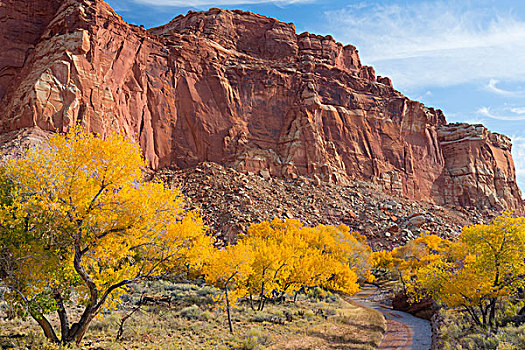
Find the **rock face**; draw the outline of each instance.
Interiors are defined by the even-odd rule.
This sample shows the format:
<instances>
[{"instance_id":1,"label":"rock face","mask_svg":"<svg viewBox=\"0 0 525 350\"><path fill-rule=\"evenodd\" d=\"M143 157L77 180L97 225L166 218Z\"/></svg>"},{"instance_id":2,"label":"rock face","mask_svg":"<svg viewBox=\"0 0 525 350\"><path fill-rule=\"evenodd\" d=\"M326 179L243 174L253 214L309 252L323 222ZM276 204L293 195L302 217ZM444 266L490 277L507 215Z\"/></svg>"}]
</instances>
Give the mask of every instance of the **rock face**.
<instances>
[{"instance_id":1,"label":"rock face","mask_svg":"<svg viewBox=\"0 0 525 350\"><path fill-rule=\"evenodd\" d=\"M511 153L511 140L503 135L489 132L483 125L458 124L443 125L438 131L438 137L443 153L445 161L445 170L441 177L435 184L435 197L438 202L463 206L474 205L478 207L489 207L499 210L510 208L523 208L521 193L516 183L515 169Z\"/></svg>"},{"instance_id":2,"label":"rock face","mask_svg":"<svg viewBox=\"0 0 525 350\"><path fill-rule=\"evenodd\" d=\"M32 1L24 2L12 0L0 1L0 26L2 29L0 32L0 42L2 49L0 53L0 100L2 99L13 80L17 78L21 70L24 66L29 55L33 54L35 47L39 42L41 37L50 22L56 14L60 2L51 0L43 1Z\"/></svg>"},{"instance_id":3,"label":"rock face","mask_svg":"<svg viewBox=\"0 0 525 350\"><path fill-rule=\"evenodd\" d=\"M333 38L304 33L296 35L294 25L247 12L215 9L178 16L168 24L148 31L126 23L102 0L8 0L0 2L0 42L4 49L0 53L0 132L7 133L22 129L63 130L78 122L103 135L118 130L139 141L152 168L186 168L204 161L220 163L244 172L291 179L306 175L320 181L344 184L357 178L372 181L390 194L445 204L523 210L523 202L515 180L509 140L478 126L448 125L442 112L410 100L394 89L389 78L375 76L373 68L362 65L355 46L338 44Z\"/></svg>"}]
</instances>

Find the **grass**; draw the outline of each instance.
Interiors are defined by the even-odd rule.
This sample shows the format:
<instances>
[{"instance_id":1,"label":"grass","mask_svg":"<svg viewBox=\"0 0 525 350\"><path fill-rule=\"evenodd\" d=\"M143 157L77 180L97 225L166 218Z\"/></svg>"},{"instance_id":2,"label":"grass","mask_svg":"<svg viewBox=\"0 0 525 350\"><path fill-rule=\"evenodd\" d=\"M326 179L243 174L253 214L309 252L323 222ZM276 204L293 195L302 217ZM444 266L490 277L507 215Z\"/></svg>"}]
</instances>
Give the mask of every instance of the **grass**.
<instances>
[{"instance_id":1,"label":"grass","mask_svg":"<svg viewBox=\"0 0 525 350\"><path fill-rule=\"evenodd\" d=\"M500 327L496 333L489 333L473 326L468 318L464 314L453 309L447 309L443 308L439 312L440 319L439 330L442 339L440 346L445 350L518 350L525 349L525 324L518 327L512 326Z\"/></svg>"},{"instance_id":2,"label":"grass","mask_svg":"<svg viewBox=\"0 0 525 350\"><path fill-rule=\"evenodd\" d=\"M199 349L347 349L375 349L380 342L386 326L385 321L380 313L359 307L343 300L336 295L321 293L321 295L300 296L295 304L290 301L279 304L270 304L261 312L252 311L248 303L240 303L233 312L234 334L229 334L225 311L216 305L213 300L218 291L208 286L190 283L175 283L162 281L138 286L122 298L124 305L121 309L107 314L98 319L94 320L83 341L82 349L174 349L194 350ZM37 324L31 320L14 320L0 319L0 348L37 349L57 349L46 342ZM115 341L120 319L140 300L142 294L171 296L172 304L145 305L125 322L122 339Z\"/></svg>"}]
</instances>

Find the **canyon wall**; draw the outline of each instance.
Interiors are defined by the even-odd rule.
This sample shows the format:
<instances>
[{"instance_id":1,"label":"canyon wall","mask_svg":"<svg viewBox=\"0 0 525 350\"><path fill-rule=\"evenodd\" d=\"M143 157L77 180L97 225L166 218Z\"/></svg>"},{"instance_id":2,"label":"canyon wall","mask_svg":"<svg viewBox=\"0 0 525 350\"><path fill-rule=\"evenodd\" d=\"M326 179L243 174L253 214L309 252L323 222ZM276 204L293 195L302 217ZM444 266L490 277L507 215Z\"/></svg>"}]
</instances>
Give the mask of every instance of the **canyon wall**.
<instances>
[{"instance_id":1,"label":"canyon wall","mask_svg":"<svg viewBox=\"0 0 525 350\"><path fill-rule=\"evenodd\" d=\"M185 168L207 161L228 165L242 172L288 178L304 175L318 180L342 184L351 179L364 179L378 184L390 194L444 204L523 211L523 201L516 182L509 138L489 132L483 126L447 124L442 112L409 99L394 89L389 78L376 76L373 68L361 65L356 47L338 43L330 36L320 36L308 33L296 34L294 25L248 12L214 9L179 16L166 25L148 30L126 23L102 0L3 0L0 4L0 45L5 49L0 52L0 133L13 136L18 132L65 130L78 121L102 136L118 130L140 143L152 168Z\"/></svg>"}]
</instances>

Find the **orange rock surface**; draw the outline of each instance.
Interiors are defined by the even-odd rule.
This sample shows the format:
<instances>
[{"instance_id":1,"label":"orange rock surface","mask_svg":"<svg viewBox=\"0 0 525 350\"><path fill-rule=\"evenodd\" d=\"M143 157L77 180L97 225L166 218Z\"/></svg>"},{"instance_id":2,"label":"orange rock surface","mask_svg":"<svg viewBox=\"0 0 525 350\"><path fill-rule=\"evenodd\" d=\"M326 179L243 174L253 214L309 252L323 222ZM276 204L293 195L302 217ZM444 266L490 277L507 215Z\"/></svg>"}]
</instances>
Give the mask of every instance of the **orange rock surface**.
<instances>
[{"instance_id":1,"label":"orange rock surface","mask_svg":"<svg viewBox=\"0 0 525 350\"><path fill-rule=\"evenodd\" d=\"M152 168L184 168L206 161L228 165L242 172L258 173L265 176L292 178L305 174L318 180L343 184L350 179L364 179L379 184L387 193L444 204L523 210L523 202L516 180L509 139L477 125L448 125L442 112L412 101L394 89L389 78L375 76L373 68L362 65L355 46L338 44L331 36L296 34L294 25L248 12L214 9L179 16L166 25L148 30L126 23L102 0L2 0L0 8L0 132L9 136L18 130L64 130L78 121L102 135L119 130L129 137L139 141Z\"/></svg>"}]
</instances>

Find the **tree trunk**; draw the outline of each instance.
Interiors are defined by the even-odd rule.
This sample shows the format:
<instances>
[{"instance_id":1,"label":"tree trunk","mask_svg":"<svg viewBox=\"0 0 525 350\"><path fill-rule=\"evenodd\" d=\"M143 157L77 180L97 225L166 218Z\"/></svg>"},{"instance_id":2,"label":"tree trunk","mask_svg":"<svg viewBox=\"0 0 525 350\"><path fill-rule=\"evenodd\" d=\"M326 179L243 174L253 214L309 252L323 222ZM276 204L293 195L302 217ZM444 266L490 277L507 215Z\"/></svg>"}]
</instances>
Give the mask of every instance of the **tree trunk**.
<instances>
[{"instance_id":1,"label":"tree trunk","mask_svg":"<svg viewBox=\"0 0 525 350\"><path fill-rule=\"evenodd\" d=\"M263 295L261 295L261 298L259 307L259 311L263 311L265 304L267 298Z\"/></svg>"},{"instance_id":2,"label":"tree trunk","mask_svg":"<svg viewBox=\"0 0 525 350\"><path fill-rule=\"evenodd\" d=\"M228 293L228 289L229 288L225 287L225 295L227 310L228 323L230 332L231 333L233 334L233 328L231 316L231 310Z\"/></svg>"},{"instance_id":3,"label":"tree trunk","mask_svg":"<svg viewBox=\"0 0 525 350\"><path fill-rule=\"evenodd\" d=\"M92 320L94 316L95 315L90 315L90 317L86 320L83 322L78 324L78 328L75 335L75 342L77 346L79 346Z\"/></svg>"},{"instance_id":4,"label":"tree trunk","mask_svg":"<svg viewBox=\"0 0 525 350\"><path fill-rule=\"evenodd\" d=\"M495 317L496 307L496 298L491 298L490 303L489 323L489 329L491 332L495 332L497 330L497 326Z\"/></svg>"},{"instance_id":5,"label":"tree trunk","mask_svg":"<svg viewBox=\"0 0 525 350\"><path fill-rule=\"evenodd\" d=\"M72 324L67 333L68 334L62 337L62 344L72 344L74 341L76 345L79 345L83 338L95 314L95 311L91 305L87 305L79 321Z\"/></svg>"},{"instance_id":6,"label":"tree trunk","mask_svg":"<svg viewBox=\"0 0 525 350\"><path fill-rule=\"evenodd\" d=\"M77 345L78 345L84 336L87 329L94 316L92 308L89 305L84 312L79 322L72 324L70 328L67 327L68 323L66 311L62 302L58 302L58 312L60 321L61 335L61 339L59 339L53 327L46 317L40 313L36 313L32 312L30 313L34 320L39 324L48 340L54 343L66 345L70 344L75 340Z\"/></svg>"},{"instance_id":7,"label":"tree trunk","mask_svg":"<svg viewBox=\"0 0 525 350\"><path fill-rule=\"evenodd\" d=\"M60 343L60 341L57 336L52 326L48 320L41 314L39 314L31 313L31 315L35 320L41 327L47 339L54 343Z\"/></svg>"},{"instance_id":8,"label":"tree trunk","mask_svg":"<svg viewBox=\"0 0 525 350\"><path fill-rule=\"evenodd\" d=\"M486 328L487 324L487 312L486 308L485 311L482 306L480 306L480 310L482 315L482 322L483 328Z\"/></svg>"},{"instance_id":9,"label":"tree trunk","mask_svg":"<svg viewBox=\"0 0 525 350\"><path fill-rule=\"evenodd\" d=\"M253 301L253 297L251 293L250 294L250 306L253 312L254 310L255 312L255 309Z\"/></svg>"},{"instance_id":10,"label":"tree trunk","mask_svg":"<svg viewBox=\"0 0 525 350\"><path fill-rule=\"evenodd\" d=\"M278 298L278 302L279 304L283 304L286 300L285 296L285 292L281 292Z\"/></svg>"},{"instance_id":11,"label":"tree trunk","mask_svg":"<svg viewBox=\"0 0 525 350\"><path fill-rule=\"evenodd\" d=\"M262 311L264 302L264 281L261 286L261 290L259 302L258 311Z\"/></svg>"},{"instance_id":12,"label":"tree trunk","mask_svg":"<svg viewBox=\"0 0 525 350\"><path fill-rule=\"evenodd\" d=\"M482 328L485 328L485 326L480 320L474 309L468 306L463 306L465 307L465 311L467 311L471 318L476 324L477 325Z\"/></svg>"},{"instance_id":13,"label":"tree trunk","mask_svg":"<svg viewBox=\"0 0 525 350\"><path fill-rule=\"evenodd\" d=\"M54 296L55 299L57 303L57 312L59 317L62 343L65 344L72 342L69 339L69 331L70 331L68 318L63 299L60 293L56 292Z\"/></svg>"}]
</instances>

